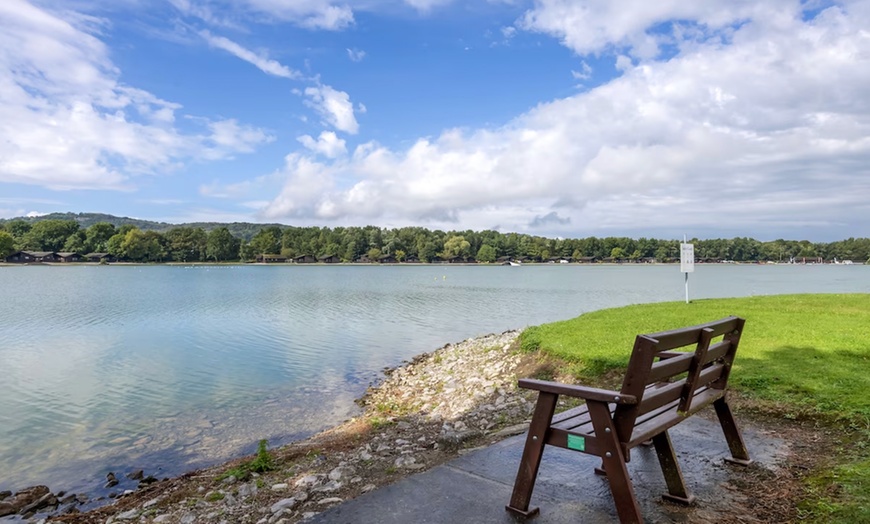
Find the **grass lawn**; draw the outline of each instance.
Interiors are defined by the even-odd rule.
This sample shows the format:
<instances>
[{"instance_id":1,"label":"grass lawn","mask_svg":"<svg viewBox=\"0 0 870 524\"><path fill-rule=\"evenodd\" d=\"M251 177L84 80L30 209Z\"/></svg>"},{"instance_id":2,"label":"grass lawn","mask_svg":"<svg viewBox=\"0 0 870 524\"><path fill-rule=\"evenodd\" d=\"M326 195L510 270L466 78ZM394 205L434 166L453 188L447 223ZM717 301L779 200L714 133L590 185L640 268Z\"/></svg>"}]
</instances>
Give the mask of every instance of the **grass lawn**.
<instances>
[{"instance_id":1,"label":"grass lawn","mask_svg":"<svg viewBox=\"0 0 870 524\"><path fill-rule=\"evenodd\" d=\"M809 482L814 493L828 493L826 487L835 482L839 487L836 499L822 495L804 504L811 521L870 522L870 449L861 445L870 439L870 294L834 294L828 295L791 295L699 300L686 304L681 302L638 305L592 312L570 320L528 328L520 338L525 350L539 349L568 362L572 373L582 381L594 382L610 370L625 368L636 333L649 333L702 323L733 314L747 320L729 383L760 412L791 418L810 418L838 424L861 437L832 469L816 473Z\"/></svg>"}]
</instances>

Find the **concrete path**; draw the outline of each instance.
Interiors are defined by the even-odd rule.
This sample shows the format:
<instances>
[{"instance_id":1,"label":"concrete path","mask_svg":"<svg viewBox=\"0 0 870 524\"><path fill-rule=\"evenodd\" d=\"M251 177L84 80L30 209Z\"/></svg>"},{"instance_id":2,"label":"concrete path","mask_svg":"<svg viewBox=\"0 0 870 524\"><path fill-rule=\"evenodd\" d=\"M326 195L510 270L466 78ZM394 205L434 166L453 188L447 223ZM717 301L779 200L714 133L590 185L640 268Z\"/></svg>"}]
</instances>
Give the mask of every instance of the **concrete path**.
<instances>
[{"instance_id":1,"label":"concrete path","mask_svg":"<svg viewBox=\"0 0 870 524\"><path fill-rule=\"evenodd\" d=\"M428 524L443 523L508 524L524 520L507 513L504 508L509 499L526 435L520 435L459 457L450 462L341 504L317 515L309 521L318 524ZM629 470L646 522L684 522L688 519L713 521L735 503L733 491L722 488L728 481L730 468L738 467L722 462L729 452L718 423L695 416L670 431L689 490L697 496L695 507L688 509L662 501L660 496L666 489L654 449L641 447L633 450ZM618 521L606 479L592 473L599 459L582 453L547 447L544 455L531 505L541 507L540 515L528 521L532 524L581 523L608 523ZM752 458L762 466L771 466L784 454L785 446L782 441L762 434L744 424L744 437Z\"/></svg>"}]
</instances>

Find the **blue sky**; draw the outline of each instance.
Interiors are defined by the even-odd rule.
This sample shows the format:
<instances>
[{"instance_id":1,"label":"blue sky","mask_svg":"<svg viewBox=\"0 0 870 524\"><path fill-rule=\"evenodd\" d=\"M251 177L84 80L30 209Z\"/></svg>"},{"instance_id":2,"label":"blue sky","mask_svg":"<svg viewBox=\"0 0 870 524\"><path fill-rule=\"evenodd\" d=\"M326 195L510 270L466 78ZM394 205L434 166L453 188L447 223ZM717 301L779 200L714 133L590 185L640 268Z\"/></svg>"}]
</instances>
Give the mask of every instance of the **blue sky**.
<instances>
[{"instance_id":1,"label":"blue sky","mask_svg":"<svg viewBox=\"0 0 870 524\"><path fill-rule=\"evenodd\" d=\"M164 221L246 221L309 225L415 225L444 229L494 229L552 236L750 237L831 240L870 234L870 1L757 1L535 0L348 0L5 0L0 3L0 218L59 211L100 212Z\"/></svg>"}]
</instances>

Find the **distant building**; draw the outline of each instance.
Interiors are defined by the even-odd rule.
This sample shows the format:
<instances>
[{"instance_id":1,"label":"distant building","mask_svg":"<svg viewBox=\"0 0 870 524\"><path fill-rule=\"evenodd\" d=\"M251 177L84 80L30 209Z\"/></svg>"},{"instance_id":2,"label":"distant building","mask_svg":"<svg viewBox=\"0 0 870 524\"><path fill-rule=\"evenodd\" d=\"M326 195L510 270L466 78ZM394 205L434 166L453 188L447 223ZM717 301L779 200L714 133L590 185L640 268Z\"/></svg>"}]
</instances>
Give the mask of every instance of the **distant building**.
<instances>
[{"instance_id":1,"label":"distant building","mask_svg":"<svg viewBox=\"0 0 870 524\"><path fill-rule=\"evenodd\" d=\"M287 261L287 257L281 255L275 254L261 254L256 256L256 261L260 263L283 263Z\"/></svg>"},{"instance_id":2,"label":"distant building","mask_svg":"<svg viewBox=\"0 0 870 524\"><path fill-rule=\"evenodd\" d=\"M112 255L108 253L99 253L95 252L84 255L84 259L89 262L107 263L116 261L116 258Z\"/></svg>"},{"instance_id":3,"label":"distant building","mask_svg":"<svg viewBox=\"0 0 870 524\"><path fill-rule=\"evenodd\" d=\"M57 259L60 262L66 263L75 262L82 262L82 257L80 254L72 252L60 252L56 253Z\"/></svg>"},{"instance_id":4,"label":"distant building","mask_svg":"<svg viewBox=\"0 0 870 524\"><path fill-rule=\"evenodd\" d=\"M30 263L53 262L57 261L57 256L55 252L27 251L18 251L7 256L5 260L9 263Z\"/></svg>"},{"instance_id":5,"label":"distant building","mask_svg":"<svg viewBox=\"0 0 870 524\"><path fill-rule=\"evenodd\" d=\"M318 257L317 261L321 263L330 264L336 264L341 262L340 258L336 255L326 255L328 256L324 256Z\"/></svg>"}]
</instances>

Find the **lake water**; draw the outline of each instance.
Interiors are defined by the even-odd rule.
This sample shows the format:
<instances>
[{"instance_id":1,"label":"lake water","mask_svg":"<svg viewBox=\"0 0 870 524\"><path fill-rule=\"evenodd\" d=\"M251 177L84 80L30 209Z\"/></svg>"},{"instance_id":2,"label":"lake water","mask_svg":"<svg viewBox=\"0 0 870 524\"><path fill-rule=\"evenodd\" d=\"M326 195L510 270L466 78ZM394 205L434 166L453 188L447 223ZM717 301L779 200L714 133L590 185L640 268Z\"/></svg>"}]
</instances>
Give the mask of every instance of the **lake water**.
<instances>
[{"instance_id":1,"label":"lake water","mask_svg":"<svg viewBox=\"0 0 870 524\"><path fill-rule=\"evenodd\" d=\"M446 266L222 266L218 267L142 266L0 267L0 489L18 489L34 484L98 494L107 471L121 473L141 469L160 478L253 451L259 438L268 438L271 445L299 439L355 415L355 400L385 367L464 338L578 316L587 311L627 304L684 300L683 277L677 266L614 266L543 265L522 267ZM870 266L699 265L690 278L691 298L705 298L805 292L870 292Z\"/></svg>"}]
</instances>

